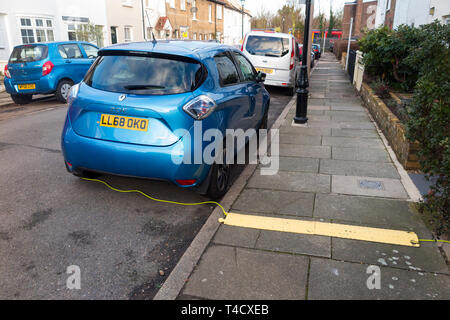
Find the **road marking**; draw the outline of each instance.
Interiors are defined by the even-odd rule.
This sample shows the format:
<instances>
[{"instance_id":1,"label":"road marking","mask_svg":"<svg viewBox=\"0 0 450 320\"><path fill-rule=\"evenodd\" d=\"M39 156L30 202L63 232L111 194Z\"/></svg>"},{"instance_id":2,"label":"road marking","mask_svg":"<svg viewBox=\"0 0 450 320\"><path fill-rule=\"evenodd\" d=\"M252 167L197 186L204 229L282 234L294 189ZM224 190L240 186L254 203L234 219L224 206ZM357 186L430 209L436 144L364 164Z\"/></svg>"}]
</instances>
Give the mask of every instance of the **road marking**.
<instances>
[{"instance_id":1,"label":"road marking","mask_svg":"<svg viewBox=\"0 0 450 320\"><path fill-rule=\"evenodd\" d=\"M229 212L226 217L218 220L226 225L257 229L292 233L316 235L326 236L372 242L383 243L406 246L420 247L418 237L416 233L412 232L398 230L375 228L313 221L298 220L251 215L233 213Z\"/></svg>"}]
</instances>

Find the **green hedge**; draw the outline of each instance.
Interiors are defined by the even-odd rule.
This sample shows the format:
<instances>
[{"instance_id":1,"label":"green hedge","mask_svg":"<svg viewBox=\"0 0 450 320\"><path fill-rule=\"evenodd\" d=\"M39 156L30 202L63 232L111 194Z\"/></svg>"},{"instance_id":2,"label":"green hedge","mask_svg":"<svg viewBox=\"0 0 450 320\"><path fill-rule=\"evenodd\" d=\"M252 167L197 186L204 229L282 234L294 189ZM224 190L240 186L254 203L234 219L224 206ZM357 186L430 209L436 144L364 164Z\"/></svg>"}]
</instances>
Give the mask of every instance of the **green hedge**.
<instances>
[{"instance_id":1,"label":"green hedge","mask_svg":"<svg viewBox=\"0 0 450 320\"><path fill-rule=\"evenodd\" d=\"M448 178L450 174L450 50L450 25L444 25L437 21L417 28L403 25L394 30L383 27L369 32L360 42L360 47L364 54L363 62L369 74L386 82L391 86L414 92L411 104L406 107L408 118L406 123L408 140L418 141L421 147L418 153L422 171L429 177L433 177L437 180L424 200L420 205L420 210L428 212L435 232L439 235L450 232L450 184Z\"/></svg>"}]
</instances>

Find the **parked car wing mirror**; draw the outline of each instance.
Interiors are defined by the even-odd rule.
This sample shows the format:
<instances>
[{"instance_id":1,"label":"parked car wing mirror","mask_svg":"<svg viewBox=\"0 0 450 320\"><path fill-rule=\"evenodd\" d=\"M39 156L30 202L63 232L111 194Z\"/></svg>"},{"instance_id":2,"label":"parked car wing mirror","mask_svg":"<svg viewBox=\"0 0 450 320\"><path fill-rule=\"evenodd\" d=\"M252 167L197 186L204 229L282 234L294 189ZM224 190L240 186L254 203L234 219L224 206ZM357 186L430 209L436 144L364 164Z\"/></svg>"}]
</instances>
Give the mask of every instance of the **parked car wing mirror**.
<instances>
[{"instance_id":1,"label":"parked car wing mirror","mask_svg":"<svg viewBox=\"0 0 450 320\"><path fill-rule=\"evenodd\" d=\"M264 73L260 71L258 71L256 78L256 80L258 83L263 82L266 80L266 73Z\"/></svg>"}]
</instances>

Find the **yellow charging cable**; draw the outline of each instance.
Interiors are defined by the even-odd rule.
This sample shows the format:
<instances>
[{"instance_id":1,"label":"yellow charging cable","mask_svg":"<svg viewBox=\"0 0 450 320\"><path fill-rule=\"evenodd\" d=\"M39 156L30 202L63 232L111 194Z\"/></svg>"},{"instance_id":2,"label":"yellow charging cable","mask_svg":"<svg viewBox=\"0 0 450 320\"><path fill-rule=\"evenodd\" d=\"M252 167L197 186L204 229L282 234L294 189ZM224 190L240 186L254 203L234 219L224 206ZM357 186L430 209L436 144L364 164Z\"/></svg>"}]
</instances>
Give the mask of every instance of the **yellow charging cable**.
<instances>
[{"instance_id":1,"label":"yellow charging cable","mask_svg":"<svg viewBox=\"0 0 450 320\"><path fill-rule=\"evenodd\" d=\"M211 204L216 205L222 209L224 215L227 216L228 212L226 212L226 211L222 205L217 202L213 201L207 201L195 203L185 203L173 201L154 198L139 190L122 190L112 187L106 182L98 179L80 178L87 181L98 182L103 184L113 191L124 193L138 193L154 201L158 202L187 206L193 206L209 204ZM424 239L420 239L417 241L422 242L437 242L450 243L450 241L444 240Z\"/></svg>"},{"instance_id":2,"label":"yellow charging cable","mask_svg":"<svg viewBox=\"0 0 450 320\"><path fill-rule=\"evenodd\" d=\"M80 178L87 181L97 182L101 183L105 185L110 189L117 192L126 193L138 193L154 201L158 202L187 206L195 206L199 205L212 204L216 205L221 208L222 211L225 216L228 214L222 205L217 202L213 201L207 201L195 203L185 203L173 201L154 198L139 190L122 190L112 187L106 182L98 179Z\"/></svg>"}]
</instances>

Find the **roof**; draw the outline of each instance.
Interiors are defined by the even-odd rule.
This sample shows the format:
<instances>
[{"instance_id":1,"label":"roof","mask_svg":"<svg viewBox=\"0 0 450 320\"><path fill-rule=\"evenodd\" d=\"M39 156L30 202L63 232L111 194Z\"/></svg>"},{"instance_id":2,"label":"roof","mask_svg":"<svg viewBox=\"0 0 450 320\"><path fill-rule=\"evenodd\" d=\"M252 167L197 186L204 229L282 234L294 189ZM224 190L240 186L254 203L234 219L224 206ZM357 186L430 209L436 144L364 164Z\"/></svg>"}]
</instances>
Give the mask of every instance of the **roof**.
<instances>
[{"instance_id":1,"label":"roof","mask_svg":"<svg viewBox=\"0 0 450 320\"><path fill-rule=\"evenodd\" d=\"M222 0L224 3L225 7L226 7L232 10L240 12L242 11L242 7L238 2L237 0ZM244 13L252 17L252 16L251 12L245 9L245 4L244 7Z\"/></svg>"},{"instance_id":2,"label":"roof","mask_svg":"<svg viewBox=\"0 0 450 320\"><path fill-rule=\"evenodd\" d=\"M183 40L158 40L155 45L152 41L140 42L134 42L118 44L103 48L99 51L110 50L116 50L139 51L178 55L196 59L201 59L200 53L215 49L229 49L233 47L215 42Z\"/></svg>"},{"instance_id":3,"label":"roof","mask_svg":"<svg viewBox=\"0 0 450 320\"><path fill-rule=\"evenodd\" d=\"M158 31L163 30L166 23L168 19L168 17L166 16L164 17L159 17L159 18L155 26L155 29Z\"/></svg>"}]
</instances>

